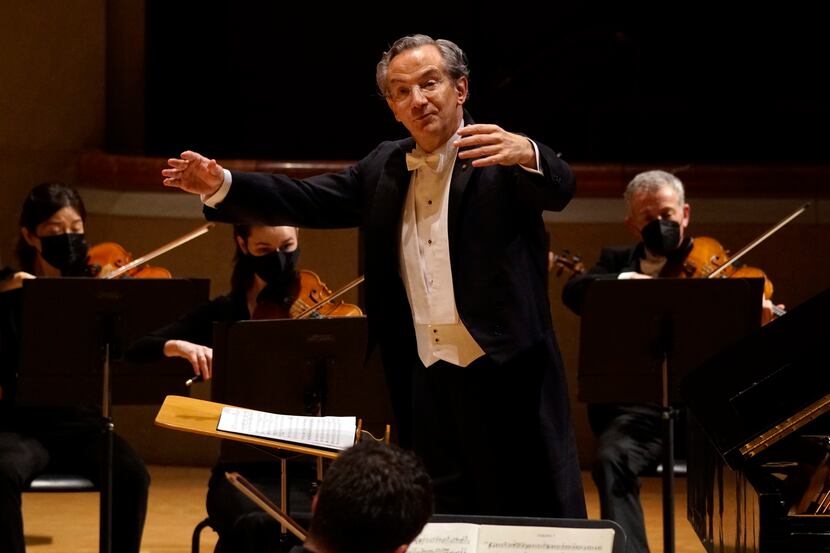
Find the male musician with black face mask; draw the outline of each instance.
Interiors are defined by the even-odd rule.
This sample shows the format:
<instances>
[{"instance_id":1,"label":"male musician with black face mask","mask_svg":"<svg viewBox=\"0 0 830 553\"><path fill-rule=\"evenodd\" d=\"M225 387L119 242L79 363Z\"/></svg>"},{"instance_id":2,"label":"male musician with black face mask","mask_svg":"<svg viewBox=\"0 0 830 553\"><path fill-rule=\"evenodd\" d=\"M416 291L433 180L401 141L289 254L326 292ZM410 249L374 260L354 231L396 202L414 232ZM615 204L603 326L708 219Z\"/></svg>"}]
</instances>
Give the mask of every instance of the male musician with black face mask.
<instances>
[{"instance_id":1,"label":"male musician with black face mask","mask_svg":"<svg viewBox=\"0 0 830 553\"><path fill-rule=\"evenodd\" d=\"M165 357L181 357L191 364L196 375L206 380L211 377L212 367L213 323L239 321L253 318L258 298L264 297L282 299L297 278L297 262L299 255L298 229L291 226L234 225L235 250L230 293L215 298L175 321L135 341L127 351L127 357L134 362L150 362ZM241 461L228 458L228 449L223 448L223 454L213 471L208 487L207 510L213 527L219 535L216 551L240 553L278 551L280 525L228 483L224 475L225 471L237 471L274 500L279 496L279 480L280 464L273 457L262 455L262 459Z\"/></svg>"},{"instance_id":2,"label":"male musician with black face mask","mask_svg":"<svg viewBox=\"0 0 830 553\"><path fill-rule=\"evenodd\" d=\"M676 176L659 169L637 174L627 186L624 196L628 211L625 222L630 231L641 242L632 246L603 248L598 261L587 273L570 279L563 289L562 300L575 313L580 314L586 288L592 281L600 279L642 279L659 277L668 274L677 274L676 267L683 262L693 245L693 238L685 234L690 218L690 205L686 203L683 184ZM592 475L599 491L602 518L614 520L623 527L628 537L629 552L636 553L648 552L643 513L639 500L639 476L644 470L657 464L662 454L661 413L658 405L625 405L589 404L588 411L590 424L597 437L597 456ZM764 319L768 320L772 314L772 302L763 299Z\"/></svg>"},{"instance_id":3,"label":"male musician with black face mask","mask_svg":"<svg viewBox=\"0 0 830 553\"><path fill-rule=\"evenodd\" d=\"M633 246L603 248L598 262L585 274L574 277L565 284L562 296L564 303L576 313L580 314L585 291L591 282L598 279L650 278L659 276L666 266L682 260L690 247L691 239L684 234L689 222L690 206L685 202L683 184L673 175L660 170L637 174L629 184L624 195L628 211L625 222L631 233L641 241ZM623 527L628 537L629 551L633 553L648 553L643 513L639 498L639 475L646 469L657 464L662 452L662 442L660 410L658 405L622 405L588 404L588 414L591 427L597 437L597 451L593 474L599 495L602 518L614 520Z\"/></svg>"}]
</instances>

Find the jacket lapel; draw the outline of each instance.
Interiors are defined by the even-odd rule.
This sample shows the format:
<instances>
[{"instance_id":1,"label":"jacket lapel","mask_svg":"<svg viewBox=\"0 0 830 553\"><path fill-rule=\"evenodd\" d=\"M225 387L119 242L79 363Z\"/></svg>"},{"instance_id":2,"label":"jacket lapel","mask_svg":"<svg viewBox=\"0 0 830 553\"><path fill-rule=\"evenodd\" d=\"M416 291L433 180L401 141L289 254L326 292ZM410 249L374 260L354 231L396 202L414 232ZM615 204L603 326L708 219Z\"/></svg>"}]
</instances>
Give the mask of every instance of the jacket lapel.
<instances>
[{"instance_id":1,"label":"jacket lapel","mask_svg":"<svg viewBox=\"0 0 830 553\"><path fill-rule=\"evenodd\" d=\"M456 234L463 197L464 193L472 175L474 169L470 161L456 158L450 185L448 215L448 231L451 248L455 241L453 238ZM465 127L474 123L469 113L465 111L464 116Z\"/></svg>"},{"instance_id":2,"label":"jacket lapel","mask_svg":"<svg viewBox=\"0 0 830 553\"><path fill-rule=\"evenodd\" d=\"M413 139L407 139L399 142L386 161L381 173L373 202L374 207L371 211L372 215L372 226L379 231L387 254L397 255L400 245L400 235L399 230L402 211L411 178L411 174L407 169L404 155L415 147Z\"/></svg>"}]
</instances>

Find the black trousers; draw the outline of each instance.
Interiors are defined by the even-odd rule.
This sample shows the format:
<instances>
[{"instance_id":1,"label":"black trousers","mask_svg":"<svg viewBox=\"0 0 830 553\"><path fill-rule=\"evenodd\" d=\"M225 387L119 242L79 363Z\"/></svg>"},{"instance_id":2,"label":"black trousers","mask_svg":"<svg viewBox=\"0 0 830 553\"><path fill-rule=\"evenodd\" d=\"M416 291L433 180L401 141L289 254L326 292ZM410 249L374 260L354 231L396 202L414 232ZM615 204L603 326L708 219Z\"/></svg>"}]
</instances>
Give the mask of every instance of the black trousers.
<instances>
[{"instance_id":1,"label":"black trousers","mask_svg":"<svg viewBox=\"0 0 830 553\"><path fill-rule=\"evenodd\" d=\"M562 395L563 380L556 373L547 344L540 345L499 366L485 355L464 368L440 361L426 368L419 360L414 367L412 395L414 450L424 461L434 483L436 498L436 512L512 516L539 516L581 518L586 517L584 496L566 394ZM547 394L565 398L564 402L549 400Z\"/></svg>"},{"instance_id":2,"label":"black trousers","mask_svg":"<svg viewBox=\"0 0 830 553\"><path fill-rule=\"evenodd\" d=\"M101 482L102 464L102 428L100 421L62 421L58 424L38 430L27 428L25 432L0 432L0 552L21 553L25 552L22 512L22 491L35 477L45 472L71 473L83 476L97 484ZM146 514L150 478L142 459L125 440L116 434L113 447L113 498L112 529L113 551L128 553L138 553Z\"/></svg>"},{"instance_id":3,"label":"black trousers","mask_svg":"<svg viewBox=\"0 0 830 553\"><path fill-rule=\"evenodd\" d=\"M589 416L598 439L596 460L593 470L593 477L598 489L602 518L612 520L620 524L627 536L627 551L631 553L649 553L643 512L640 500L640 475L647 469L656 465L661 458L663 447L660 407L644 405L619 406L611 405L589 405Z\"/></svg>"}]
</instances>

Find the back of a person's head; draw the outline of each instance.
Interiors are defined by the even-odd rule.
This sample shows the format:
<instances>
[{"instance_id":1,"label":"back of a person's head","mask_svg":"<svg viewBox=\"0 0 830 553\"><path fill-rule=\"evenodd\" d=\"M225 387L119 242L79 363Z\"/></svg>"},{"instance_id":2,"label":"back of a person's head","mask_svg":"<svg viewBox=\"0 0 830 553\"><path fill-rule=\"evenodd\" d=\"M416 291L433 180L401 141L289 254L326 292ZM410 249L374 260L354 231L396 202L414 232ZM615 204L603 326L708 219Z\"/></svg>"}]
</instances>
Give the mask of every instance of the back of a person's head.
<instances>
[{"instance_id":1,"label":"back of a person's head","mask_svg":"<svg viewBox=\"0 0 830 553\"><path fill-rule=\"evenodd\" d=\"M433 499L431 480L424 467L415 455L392 446L370 441L359 443L339 456L327 471L319 491L310 529L311 538L331 553L390 553L400 546L411 543L418 535L432 513Z\"/></svg>"}]
</instances>

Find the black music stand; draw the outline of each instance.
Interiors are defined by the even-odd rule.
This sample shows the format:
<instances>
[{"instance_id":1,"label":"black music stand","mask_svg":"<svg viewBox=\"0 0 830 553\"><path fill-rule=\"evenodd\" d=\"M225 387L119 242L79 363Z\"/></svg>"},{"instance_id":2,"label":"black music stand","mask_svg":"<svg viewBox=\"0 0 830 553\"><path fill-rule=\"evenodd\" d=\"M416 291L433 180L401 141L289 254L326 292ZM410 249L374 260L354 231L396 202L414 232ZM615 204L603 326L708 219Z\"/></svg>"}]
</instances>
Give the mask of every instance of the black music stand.
<instances>
[{"instance_id":1,"label":"black music stand","mask_svg":"<svg viewBox=\"0 0 830 553\"><path fill-rule=\"evenodd\" d=\"M23 293L21 362L16 401L20 406L57 407L97 407L102 415L104 438L100 502L99 550L107 553L111 551L113 423L111 417L111 404L159 404L167 393L185 393L184 382L190 371L170 359L146 365L132 365L121 359L124 351L132 341L167 323L207 300L210 281L203 279L141 279L113 280L82 278L41 278L24 281Z\"/></svg>"},{"instance_id":2,"label":"black music stand","mask_svg":"<svg viewBox=\"0 0 830 553\"><path fill-rule=\"evenodd\" d=\"M254 320L214 324L214 368L211 396L217 402L284 414L307 415L360 416L366 428L382 432L382 425L388 424L391 414L383 373L366 364L366 355L368 324L365 316L317 319Z\"/></svg>"},{"instance_id":3,"label":"black music stand","mask_svg":"<svg viewBox=\"0 0 830 553\"><path fill-rule=\"evenodd\" d=\"M763 281L758 279L644 279L640 280L595 280L587 289L582 312L578 380L578 396L581 401L592 403L652 403L661 405L663 425L663 506L664 552L674 553L674 405L679 399L679 382L691 371L719 351L760 326Z\"/></svg>"},{"instance_id":4,"label":"black music stand","mask_svg":"<svg viewBox=\"0 0 830 553\"><path fill-rule=\"evenodd\" d=\"M291 415L310 415L357 416L363 421L363 428L382 433L392 416L384 375L376 365L366 363L366 353L368 326L366 317L345 317L341 318L266 320L254 320L214 324L214 348L211 399L217 402L252 409ZM243 461L262 459L248 446L222 440L222 455L226 460ZM281 508L288 513L286 457L276 454L281 464ZM318 461L317 479L321 479L321 467ZM269 450L268 454L272 459L276 453Z\"/></svg>"}]
</instances>

